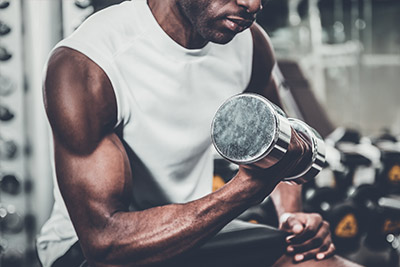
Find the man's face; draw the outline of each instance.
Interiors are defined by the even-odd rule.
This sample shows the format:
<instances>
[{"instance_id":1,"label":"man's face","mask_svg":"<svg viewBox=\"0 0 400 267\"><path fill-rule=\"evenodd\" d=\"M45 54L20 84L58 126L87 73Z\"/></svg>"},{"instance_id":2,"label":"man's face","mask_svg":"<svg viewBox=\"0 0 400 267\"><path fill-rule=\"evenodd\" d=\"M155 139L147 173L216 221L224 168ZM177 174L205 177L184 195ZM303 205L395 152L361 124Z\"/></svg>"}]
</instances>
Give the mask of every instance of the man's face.
<instances>
[{"instance_id":1,"label":"man's face","mask_svg":"<svg viewBox=\"0 0 400 267\"><path fill-rule=\"evenodd\" d=\"M182 13L190 22L193 27L202 38L208 41L224 44L232 40L235 35L240 32L251 26L255 18L256 13L261 9L261 0L177 0L178 4Z\"/></svg>"}]
</instances>

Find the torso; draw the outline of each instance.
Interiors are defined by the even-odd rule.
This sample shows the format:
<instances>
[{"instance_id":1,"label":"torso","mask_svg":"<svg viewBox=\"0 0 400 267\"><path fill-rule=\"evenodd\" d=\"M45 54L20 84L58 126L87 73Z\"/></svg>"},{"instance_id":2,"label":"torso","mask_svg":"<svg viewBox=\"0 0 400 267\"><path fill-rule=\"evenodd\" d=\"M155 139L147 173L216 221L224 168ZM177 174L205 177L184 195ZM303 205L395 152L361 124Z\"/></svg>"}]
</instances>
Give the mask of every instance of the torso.
<instances>
[{"instance_id":1,"label":"torso","mask_svg":"<svg viewBox=\"0 0 400 267\"><path fill-rule=\"evenodd\" d=\"M138 210L171 203L181 203L196 199L211 192L213 164L213 152L211 148L210 127L213 115L221 104L229 97L242 92L248 88L252 73L253 51L252 35L249 29L236 36L228 45L209 44L201 50L188 50L178 45L165 34L152 16L145 0L132 0L100 12L90 18L69 38L59 43L57 47L69 47L84 54L101 68L107 76L114 91L117 105L117 122L115 126L128 154L132 168L134 209ZM53 232L64 232L58 239L63 240L66 248L78 239L68 218L68 214L58 189L54 192L56 201L52 217L43 228L39 243L55 239Z\"/></svg>"}]
</instances>

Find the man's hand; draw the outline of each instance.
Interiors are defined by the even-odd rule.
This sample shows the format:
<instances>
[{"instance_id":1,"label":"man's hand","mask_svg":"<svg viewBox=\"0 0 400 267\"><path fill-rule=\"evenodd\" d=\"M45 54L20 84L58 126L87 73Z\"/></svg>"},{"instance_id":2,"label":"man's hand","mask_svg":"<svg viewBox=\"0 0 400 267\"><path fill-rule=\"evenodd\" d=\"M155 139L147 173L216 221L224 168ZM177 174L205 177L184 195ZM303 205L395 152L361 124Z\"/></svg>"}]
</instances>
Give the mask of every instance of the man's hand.
<instances>
[{"instance_id":1,"label":"man's hand","mask_svg":"<svg viewBox=\"0 0 400 267\"><path fill-rule=\"evenodd\" d=\"M279 228L292 234L287 237L287 244L288 242L287 252L294 255L294 260L298 262L314 258L318 260L324 259L333 255L335 251L335 247L332 241L328 222L324 221L320 215L315 213L307 213L297 212L295 213L284 213L280 218L280 223Z\"/></svg>"}]
</instances>

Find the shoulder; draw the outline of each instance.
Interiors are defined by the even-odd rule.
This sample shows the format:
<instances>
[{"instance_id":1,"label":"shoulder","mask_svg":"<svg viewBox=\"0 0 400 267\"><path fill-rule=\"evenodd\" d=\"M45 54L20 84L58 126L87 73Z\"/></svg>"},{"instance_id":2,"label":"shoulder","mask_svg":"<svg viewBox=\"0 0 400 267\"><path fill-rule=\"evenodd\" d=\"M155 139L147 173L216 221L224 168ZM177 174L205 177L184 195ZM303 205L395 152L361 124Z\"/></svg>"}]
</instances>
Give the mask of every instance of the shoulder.
<instances>
[{"instance_id":1,"label":"shoulder","mask_svg":"<svg viewBox=\"0 0 400 267\"><path fill-rule=\"evenodd\" d=\"M252 73L250 82L248 87L246 91L256 92L263 89L269 82L271 76L272 70L276 62L271 42L267 34L260 25L254 23L250 29L252 35L253 43L253 52Z\"/></svg>"},{"instance_id":2,"label":"shoulder","mask_svg":"<svg viewBox=\"0 0 400 267\"><path fill-rule=\"evenodd\" d=\"M262 27L256 23L254 23L251 27L250 29L252 34L254 50L254 54L257 56L261 56L271 68L272 70L272 68L275 63L275 58L271 41L268 35Z\"/></svg>"},{"instance_id":3,"label":"shoulder","mask_svg":"<svg viewBox=\"0 0 400 267\"><path fill-rule=\"evenodd\" d=\"M63 40L68 46L75 46L79 48L79 50L85 50L100 57L111 61L118 52L125 49L137 36L142 35L144 31L141 27L143 26L137 16L138 10L134 9L131 1L125 1L117 5L113 5L103 9L91 15L86 19L82 23L73 33Z\"/></svg>"},{"instance_id":4,"label":"shoulder","mask_svg":"<svg viewBox=\"0 0 400 267\"><path fill-rule=\"evenodd\" d=\"M112 86L107 76L102 69L87 57L76 50L64 47L58 47L51 56L48 63L44 85L44 100L46 110L55 138L68 149L85 153L94 148L106 133L112 131L116 123L117 110L115 97Z\"/></svg>"}]
</instances>

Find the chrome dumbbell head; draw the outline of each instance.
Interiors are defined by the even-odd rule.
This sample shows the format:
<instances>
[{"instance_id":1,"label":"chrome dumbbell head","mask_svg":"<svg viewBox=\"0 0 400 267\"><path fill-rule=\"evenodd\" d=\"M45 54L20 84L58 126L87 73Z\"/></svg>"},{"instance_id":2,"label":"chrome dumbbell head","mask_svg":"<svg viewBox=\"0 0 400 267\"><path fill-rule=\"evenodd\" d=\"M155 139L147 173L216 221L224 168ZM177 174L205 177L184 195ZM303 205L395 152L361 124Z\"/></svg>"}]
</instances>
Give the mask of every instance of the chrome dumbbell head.
<instances>
[{"instance_id":1,"label":"chrome dumbbell head","mask_svg":"<svg viewBox=\"0 0 400 267\"><path fill-rule=\"evenodd\" d=\"M5 61L9 60L12 56L12 54L8 52L8 50L6 48L2 47L0 47L0 61Z\"/></svg>"},{"instance_id":2,"label":"chrome dumbbell head","mask_svg":"<svg viewBox=\"0 0 400 267\"><path fill-rule=\"evenodd\" d=\"M0 135L0 159L2 160L6 160L13 159L16 155L18 150L17 146L15 142L11 140L7 140L3 139Z\"/></svg>"},{"instance_id":3,"label":"chrome dumbbell head","mask_svg":"<svg viewBox=\"0 0 400 267\"><path fill-rule=\"evenodd\" d=\"M3 231L10 233L18 233L22 231L24 226L24 222L23 217L20 216L17 212L15 206L11 205L5 205L0 203L0 226Z\"/></svg>"},{"instance_id":4,"label":"chrome dumbbell head","mask_svg":"<svg viewBox=\"0 0 400 267\"><path fill-rule=\"evenodd\" d=\"M11 28L5 23L2 21L0 21L0 36L3 36L9 34L11 32Z\"/></svg>"},{"instance_id":5,"label":"chrome dumbbell head","mask_svg":"<svg viewBox=\"0 0 400 267\"><path fill-rule=\"evenodd\" d=\"M7 0L0 0L0 9L2 9L7 8L10 4L11 3Z\"/></svg>"},{"instance_id":6,"label":"chrome dumbbell head","mask_svg":"<svg viewBox=\"0 0 400 267\"><path fill-rule=\"evenodd\" d=\"M291 129L289 121L266 98L256 94L245 93L238 95L232 97L223 103L216 113L213 120L211 130L211 135L213 143L216 149L221 156L230 161L237 164L253 164L264 169L270 167L279 161L285 154L289 145L291 136Z\"/></svg>"},{"instance_id":7,"label":"chrome dumbbell head","mask_svg":"<svg viewBox=\"0 0 400 267\"><path fill-rule=\"evenodd\" d=\"M14 91L14 84L12 80L8 77L4 76L0 74L0 96L6 96L10 94Z\"/></svg>"},{"instance_id":8,"label":"chrome dumbbell head","mask_svg":"<svg viewBox=\"0 0 400 267\"><path fill-rule=\"evenodd\" d=\"M287 177L283 180L301 184L307 182L314 178L322 169L325 162L325 144L322 138L317 131L302 121L294 118L288 118L289 121L293 129L299 132L306 134L309 138L311 142L312 156L310 163L303 171L290 177Z\"/></svg>"}]
</instances>

